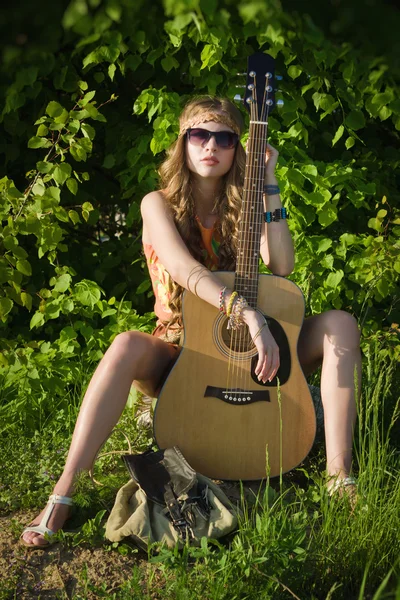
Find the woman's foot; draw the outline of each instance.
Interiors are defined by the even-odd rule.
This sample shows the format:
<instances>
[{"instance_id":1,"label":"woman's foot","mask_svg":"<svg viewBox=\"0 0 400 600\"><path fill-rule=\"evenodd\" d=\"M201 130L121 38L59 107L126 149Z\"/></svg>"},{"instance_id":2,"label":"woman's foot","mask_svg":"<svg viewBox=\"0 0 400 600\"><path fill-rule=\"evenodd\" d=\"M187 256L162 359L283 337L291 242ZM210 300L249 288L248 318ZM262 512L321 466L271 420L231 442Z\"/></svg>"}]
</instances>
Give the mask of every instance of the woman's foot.
<instances>
[{"instance_id":1,"label":"woman's foot","mask_svg":"<svg viewBox=\"0 0 400 600\"><path fill-rule=\"evenodd\" d=\"M55 533L61 529L70 514L71 506L69 505L57 502L52 504L52 511L47 523L46 527ZM49 545L49 541L40 533L31 531L25 531L22 536L22 542L24 545L38 547L45 547ZM48 502L46 506L34 521L28 527L38 526L45 515L47 509L48 509L50 502Z\"/></svg>"},{"instance_id":2,"label":"woman's foot","mask_svg":"<svg viewBox=\"0 0 400 600\"><path fill-rule=\"evenodd\" d=\"M357 500L357 483L355 478L350 476L341 476L335 475L330 478L327 484L327 488L329 496L337 495L340 497L347 497L353 509Z\"/></svg>"}]
</instances>

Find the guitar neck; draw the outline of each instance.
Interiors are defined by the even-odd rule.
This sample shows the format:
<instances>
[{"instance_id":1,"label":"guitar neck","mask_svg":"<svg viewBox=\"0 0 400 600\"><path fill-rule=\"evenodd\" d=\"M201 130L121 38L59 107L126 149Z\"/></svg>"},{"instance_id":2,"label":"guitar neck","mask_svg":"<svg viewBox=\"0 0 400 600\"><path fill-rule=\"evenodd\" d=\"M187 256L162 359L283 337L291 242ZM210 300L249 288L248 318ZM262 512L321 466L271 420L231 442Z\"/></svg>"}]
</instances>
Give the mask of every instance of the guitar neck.
<instances>
[{"instance_id":1,"label":"guitar neck","mask_svg":"<svg viewBox=\"0 0 400 600\"><path fill-rule=\"evenodd\" d=\"M241 221L239 229L239 239L235 277L235 290L246 298L251 307L256 308L257 304L258 289L259 257L264 208L263 203L263 190L265 175L265 162L267 143L267 122L250 121L249 137L248 141L243 196L242 204Z\"/></svg>"}]
</instances>

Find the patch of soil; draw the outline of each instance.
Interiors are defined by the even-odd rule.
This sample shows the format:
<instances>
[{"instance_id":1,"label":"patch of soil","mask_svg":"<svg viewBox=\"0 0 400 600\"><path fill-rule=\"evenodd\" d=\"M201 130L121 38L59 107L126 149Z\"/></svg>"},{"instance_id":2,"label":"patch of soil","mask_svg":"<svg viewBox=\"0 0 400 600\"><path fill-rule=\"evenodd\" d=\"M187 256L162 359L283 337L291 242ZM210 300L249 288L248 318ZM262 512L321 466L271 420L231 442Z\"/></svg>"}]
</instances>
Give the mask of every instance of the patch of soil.
<instances>
[{"instance_id":1,"label":"patch of soil","mask_svg":"<svg viewBox=\"0 0 400 600\"><path fill-rule=\"evenodd\" d=\"M96 600L99 596L92 587L102 588L110 594L115 593L122 584L131 578L133 567L146 563L146 555L142 552L124 557L116 551L108 551L102 547L96 548L79 547L69 548L58 542L47 549L29 549L20 544L16 531L35 517L37 513L20 511L15 514L0 518L0 600L12 599L29 600L39 597L44 600L63 598L68 599L79 593L86 600Z\"/></svg>"}]
</instances>

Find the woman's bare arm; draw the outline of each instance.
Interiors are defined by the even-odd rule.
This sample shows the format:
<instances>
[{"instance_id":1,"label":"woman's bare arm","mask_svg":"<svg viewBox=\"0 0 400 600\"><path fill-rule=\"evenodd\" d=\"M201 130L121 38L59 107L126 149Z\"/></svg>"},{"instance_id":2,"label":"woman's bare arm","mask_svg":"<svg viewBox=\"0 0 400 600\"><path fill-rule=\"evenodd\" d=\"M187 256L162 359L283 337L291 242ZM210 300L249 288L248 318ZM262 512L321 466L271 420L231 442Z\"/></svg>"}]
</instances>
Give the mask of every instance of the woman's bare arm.
<instances>
[{"instance_id":1,"label":"woman's bare arm","mask_svg":"<svg viewBox=\"0 0 400 600\"><path fill-rule=\"evenodd\" d=\"M294 247L290 231L286 220L281 220L278 222L264 223L262 231L260 253L264 262L274 275L288 276L294 269ZM275 209L283 207L279 193L274 195L264 197L264 210L273 212ZM278 183L275 176L270 174L266 183L273 185L277 185Z\"/></svg>"},{"instance_id":2,"label":"woman's bare arm","mask_svg":"<svg viewBox=\"0 0 400 600\"><path fill-rule=\"evenodd\" d=\"M141 211L146 234L157 256L174 281L186 289L193 292L196 284L196 294L202 299L216 307L219 307L219 296L222 284L218 277L193 258L179 234L170 211L161 193L156 191L144 196L141 206Z\"/></svg>"}]
</instances>

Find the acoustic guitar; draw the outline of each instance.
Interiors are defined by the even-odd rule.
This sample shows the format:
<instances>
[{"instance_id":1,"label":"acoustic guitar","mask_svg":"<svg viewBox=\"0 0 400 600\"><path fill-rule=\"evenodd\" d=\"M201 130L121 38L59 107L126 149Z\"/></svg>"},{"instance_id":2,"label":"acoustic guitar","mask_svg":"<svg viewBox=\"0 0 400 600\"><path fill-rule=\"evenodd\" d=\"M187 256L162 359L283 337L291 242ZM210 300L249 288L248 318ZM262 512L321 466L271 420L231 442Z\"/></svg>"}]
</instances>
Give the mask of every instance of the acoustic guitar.
<instances>
[{"instance_id":1,"label":"acoustic guitar","mask_svg":"<svg viewBox=\"0 0 400 600\"><path fill-rule=\"evenodd\" d=\"M182 308L184 331L183 348L161 390L156 405L154 419L154 435L159 448L178 446L190 465L197 471L211 478L226 480L257 480L287 472L297 466L307 455L314 441L316 428L315 411L306 381L297 357L297 343L304 316L304 298L298 286L284 277L259 274L260 239L263 222L263 190L269 114L275 105L274 86L274 59L267 54L257 53L249 57L244 103L250 114L250 123L236 272L216 272L222 283L245 297L250 305L264 315L280 351L280 368L272 382L259 382L254 372L258 355L246 325L235 331L227 328L227 317L217 309L188 291L184 291Z\"/></svg>"}]
</instances>

